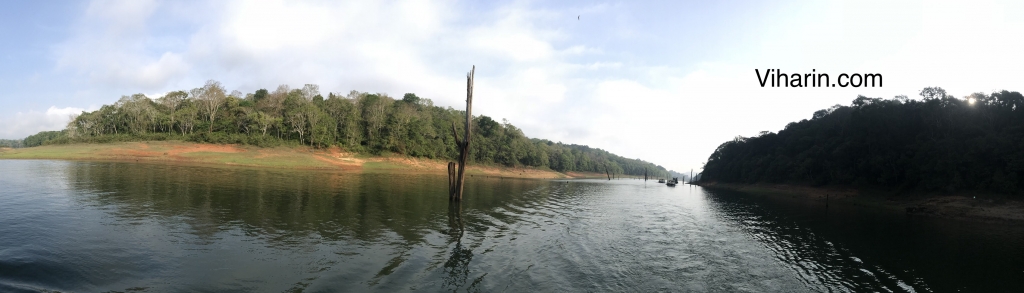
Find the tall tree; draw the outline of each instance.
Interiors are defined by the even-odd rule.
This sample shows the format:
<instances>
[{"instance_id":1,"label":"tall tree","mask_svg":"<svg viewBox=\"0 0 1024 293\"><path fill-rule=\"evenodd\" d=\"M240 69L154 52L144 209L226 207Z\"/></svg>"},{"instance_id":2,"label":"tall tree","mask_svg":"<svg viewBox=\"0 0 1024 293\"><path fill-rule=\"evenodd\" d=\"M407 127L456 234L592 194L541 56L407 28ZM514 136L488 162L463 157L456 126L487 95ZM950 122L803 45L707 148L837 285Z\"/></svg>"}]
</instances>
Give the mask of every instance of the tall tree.
<instances>
[{"instance_id":1,"label":"tall tree","mask_svg":"<svg viewBox=\"0 0 1024 293\"><path fill-rule=\"evenodd\" d=\"M338 94L331 93L328 100L325 101L325 109L335 122L335 129L338 139L342 144L351 148L358 147L361 136L359 121L359 113L352 100Z\"/></svg>"},{"instance_id":2,"label":"tall tree","mask_svg":"<svg viewBox=\"0 0 1024 293\"><path fill-rule=\"evenodd\" d=\"M319 85L313 84L305 84L301 90L302 94L302 97L307 101L313 101L314 97L321 95L320 94Z\"/></svg>"},{"instance_id":3,"label":"tall tree","mask_svg":"<svg viewBox=\"0 0 1024 293\"><path fill-rule=\"evenodd\" d=\"M188 98L188 94L184 91L173 91L168 93L159 99L159 103L163 106L170 120L169 130L173 132L173 128L176 124L175 112L185 99Z\"/></svg>"},{"instance_id":4,"label":"tall tree","mask_svg":"<svg viewBox=\"0 0 1024 293\"><path fill-rule=\"evenodd\" d=\"M212 133L215 120L217 116L217 111L224 103L227 97L224 89L220 82L213 80L208 80L204 86L191 91L192 96L195 98L204 114L208 117L207 121L209 122L209 132Z\"/></svg>"},{"instance_id":5,"label":"tall tree","mask_svg":"<svg viewBox=\"0 0 1024 293\"><path fill-rule=\"evenodd\" d=\"M187 134L193 133L194 127L196 123L199 119L199 109L194 101L187 101L173 114L179 122L179 128L183 136Z\"/></svg>"},{"instance_id":6,"label":"tall tree","mask_svg":"<svg viewBox=\"0 0 1024 293\"><path fill-rule=\"evenodd\" d=\"M383 131L387 117L387 110L393 101L390 97L380 94L371 94L360 97L359 104L361 109L362 121L364 122L366 133L366 140L371 147L381 147L385 145Z\"/></svg>"}]
</instances>

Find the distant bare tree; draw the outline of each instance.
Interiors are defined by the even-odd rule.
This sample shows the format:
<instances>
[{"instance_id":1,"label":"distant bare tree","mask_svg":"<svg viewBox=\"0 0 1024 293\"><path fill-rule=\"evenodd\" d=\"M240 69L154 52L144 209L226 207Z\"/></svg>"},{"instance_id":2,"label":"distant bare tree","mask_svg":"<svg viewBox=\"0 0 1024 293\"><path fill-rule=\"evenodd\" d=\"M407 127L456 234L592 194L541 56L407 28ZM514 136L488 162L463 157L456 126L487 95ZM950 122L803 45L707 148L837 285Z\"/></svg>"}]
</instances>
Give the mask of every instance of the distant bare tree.
<instances>
[{"instance_id":1,"label":"distant bare tree","mask_svg":"<svg viewBox=\"0 0 1024 293\"><path fill-rule=\"evenodd\" d=\"M362 117L366 124L367 138L368 141L374 141L380 138L387 116L387 109L390 107L394 100L385 94L373 94L371 95L361 95L358 103L362 113Z\"/></svg>"},{"instance_id":2,"label":"distant bare tree","mask_svg":"<svg viewBox=\"0 0 1024 293\"><path fill-rule=\"evenodd\" d=\"M199 116L199 110L193 103L189 103L188 105L181 107L181 109L173 114L178 117L176 117L180 124L180 129L183 135L192 133L195 123Z\"/></svg>"},{"instance_id":3,"label":"distant bare tree","mask_svg":"<svg viewBox=\"0 0 1024 293\"><path fill-rule=\"evenodd\" d=\"M204 114L208 115L208 120L210 124L209 132L212 132L213 125L215 121L217 112L224 103L226 99L225 90L221 84L221 83L214 80L210 80L201 88L191 90L194 98L195 98Z\"/></svg>"},{"instance_id":4,"label":"distant bare tree","mask_svg":"<svg viewBox=\"0 0 1024 293\"><path fill-rule=\"evenodd\" d=\"M268 129L273 125L277 123L281 119L256 110L254 119L257 124L257 126L261 132L264 137Z\"/></svg>"},{"instance_id":5,"label":"distant bare tree","mask_svg":"<svg viewBox=\"0 0 1024 293\"><path fill-rule=\"evenodd\" d=\"M86 113L84 112L71 122L76 123L76 128L79 134L92 135L101 135L101 129L96 125L102 125L97 121L100 113L96 112Z\"/></svg>"},{"instance_id":6,"label":"distant bare tree","mask_svg":"<svg viewBox=\"0 0 1024 293\"><path fill-rule=\"evenodd\" d=\"M170 125L168 131L172 131L176 123L175 115L174 115L178 108L182 103L188 97L188 93L181 91L176 91L168 93L159 99L160 104L166 108L168 112L168 116L170 119Z\"/></svg>"},{"instance_id":7,"label":"distant bare tree","mask_svg":"<svg viewBox=\"0 0 1024 293\"><path fill-rule=\"evenodd\" d=\"M347 94L346 98L355 101L357 101L362 97L366 95L368 95L368 93L364 93L354 90L352 90Z\"/></svg>"},{"instance_id":8,"label":"distant bare tree","mask_svg":"<svg viewBox=\"0 0 1024 293\"><path fill-rule=\"evenodd\" d=\"M251 108L245 107L239 107L239 109L236 113L235 122L238 129L244 130L247 135L251 134L251 129L257 126L257 111Z\"/></svg>"},{"instance_id":9,"label":"distant bare tree","mask_svg":"<svg viewBox=\"0 0 1024 293\"><path fill-rule=\"evenodd\" d=\"M162 97L158 99L161 105L163 105L171 114L175 111L188 96L188 93L181 91L174 91L168 93Z\"/></svg>"},{"instance_id":10,"label":"distant bare tree","mask_svg":"<svg viewBox=\"0 0 1024 293\"><path fill-rule=\"evenodd\" d=\"M276 117L281 116L284 108L283 103L291 88L287 85L282 84L278 86L276 90L267 94L266 97L262 98L257 101L257 109Z\"/></svg>"},{"instance_id":11,"label":"distant bare tree","mask_svg":"<svg viewBox=\"0 0 1024 293\"><path fill-rule=\"evenodd\" d=\"M305 128L307 121L306 113L302 111L295 111L287 115L287 120L291 127L293 132L297 132L300 136L300 144L302 143L304 134L306 130Z\"/></svg>"},{"instance_id":12,"label":"distant bare tree","mask_svg":"<svg viewBox=\"0 0 1024 293\"><path fill-rule=\"evenodd\" d=\"M302 95L304 99L308 101L312 101L313 100L315 96L320 95L319 86L315 84L305 84L303 88L302 89Z\"/></svg>"},{"instance_id":13,"label":"distant bare tree","mask_svg":"<svg viewBox=\"0 0 1024 293\"><path fill-rule=\"evenodd\" d=\"M145 133L148 128L156 121L156 109L153 108L152 103L145 95L140 93L129 96L124 96L117 102L117 106L125 113L127 125L132 132L137 133Z\"/></svg>"},{"instance_id":14,"label":"distant bare tree","mask_svg":"<svg viewBox=\"0 0 1024 293\"><path fill-rule=\"evenodd\" d=\"M947 96L946 91L940 87L927 87L922 90L919 94L921 96L926 100L942 99Z\"/></svg>"},{"instance_id":15,"label":"distant bare tree","mask_svg":"<svg viewBox=\"0 0 1024 293\"><path fill-rule=\"evenodd\" d=\"M302 109L310 127L310 137L311 146L316 140L316 130L322 120L324 115L322 110L314 104L308 103Z\"/></svg>"},{"instance_id":16,"label":"distant bare tree","mask_svg":"<svg viewBox=\"0 0 1024 293\"><path fill-rule=\"evenodd\" d=\"M67 135L68 137L73 138L77 137L80 133L78 127L77 121L80 114L73 114L69 115L69 121L66 125Z\"/></svg>"}]
</instances>

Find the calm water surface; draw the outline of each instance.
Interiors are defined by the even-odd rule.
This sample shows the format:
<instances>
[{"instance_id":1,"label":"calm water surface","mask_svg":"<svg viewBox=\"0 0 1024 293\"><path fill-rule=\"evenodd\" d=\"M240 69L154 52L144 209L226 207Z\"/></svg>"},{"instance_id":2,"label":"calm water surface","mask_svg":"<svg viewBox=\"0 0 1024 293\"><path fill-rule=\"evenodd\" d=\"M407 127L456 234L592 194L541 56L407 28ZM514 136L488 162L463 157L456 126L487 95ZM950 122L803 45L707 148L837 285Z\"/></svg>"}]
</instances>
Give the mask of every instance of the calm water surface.
<instances>
[{"instance_id":1,"label":"calm water surface","mask_svg":"<svg viewBox=\"0 0 1024 293\"><path fill-rule=\"evenodd\" d=\"M445 175L359 174L300 171L273 171L146 164L0 160L0 292L39 291L223 292L448 291L517 292L537 291L836 292L1020 292L1024 285L1024 228L1014 226L922 219L857 207L792 200L768 199L750 195L631 180L523 180L469 177L462 206L448 206Z\"/></svg>"}]
</instances>

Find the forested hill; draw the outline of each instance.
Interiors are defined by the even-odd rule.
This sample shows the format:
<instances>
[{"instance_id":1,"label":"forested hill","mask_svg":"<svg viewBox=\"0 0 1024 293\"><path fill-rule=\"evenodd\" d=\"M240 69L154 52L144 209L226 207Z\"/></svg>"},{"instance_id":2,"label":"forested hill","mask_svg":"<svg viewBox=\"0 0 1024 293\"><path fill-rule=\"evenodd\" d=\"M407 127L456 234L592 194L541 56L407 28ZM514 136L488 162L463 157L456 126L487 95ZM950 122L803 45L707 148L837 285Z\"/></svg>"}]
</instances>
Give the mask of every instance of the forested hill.
<instances>
[{"instance_id":1,"label":"forested hill","mask_svg":"<svg viewBox=\"0 0 1024 293\"><path fill-rule=\"evenodd\" d=\"M323 98L317 85L307 85L300 89L292 89L283 84L273 91L261 89L247 95L239 92L226 93L222 85L215 81L209 81L202 87L186 91L173 92L154 100L140 94L125 96L112 105L105 105L96 111L83 113L72 120L64 131L39 133L25 139L25 147L48 143L125 141L140 140L185 140L198 142L235 143L268 146L284 144L299 144L322 148L338 146L350 151L375 154L392 153L424 158L451 159L457 155L453 138L453 127L464 129L465 111L433 106L433 102L410 93L397 100L385 94L373 94L353 91L347 94L331 93ZM668 176L664 168L642 160L625 158L597 148L527 138L520 129L506 121L498 122L486 116L475 116L472 122L471 161L515 167L526 166L552 169L560 172L579 171L634 175L643 175L646 169L651 176Z\"/></svg>"},{"instance_id":2,"label":"forested hill","mask_svg":"<svg viewBox=\"0 0 1024 293\"><path fill-rule=\"evenodd\" d=\"M924 100L913 100L901 95L893 99L857 97L850 106L837 106L815 112L810 120L791 123L777 133L763 132L757 137L740 137L720 145L708 159L700 180L735 183L789 183L793 184L869 186L908 191L958 191L965 190L1020 194L1024 185L1024 97L1018 92L1003 91L987 95L977 93L961 99L947 95L941 88L926 88L920 93Z\"/></svg>"}]
</instances>

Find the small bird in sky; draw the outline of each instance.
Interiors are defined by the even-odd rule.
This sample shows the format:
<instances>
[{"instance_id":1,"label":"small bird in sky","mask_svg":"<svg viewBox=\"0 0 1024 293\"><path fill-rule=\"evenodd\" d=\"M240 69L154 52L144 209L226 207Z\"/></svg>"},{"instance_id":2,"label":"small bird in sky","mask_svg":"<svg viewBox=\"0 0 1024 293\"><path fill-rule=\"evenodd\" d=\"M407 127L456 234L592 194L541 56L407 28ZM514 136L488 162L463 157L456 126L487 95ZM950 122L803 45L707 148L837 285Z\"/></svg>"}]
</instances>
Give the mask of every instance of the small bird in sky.
<instances>
[{"instance_id":1,"label":"small bird in sky","mask_svg":"<svg viewBox=\"0 0 1024 293\"><path fill-rule=\"evenodd\" d=\"M580 17L578 14L578 21Z\"/></svg>"}]
</instances>

